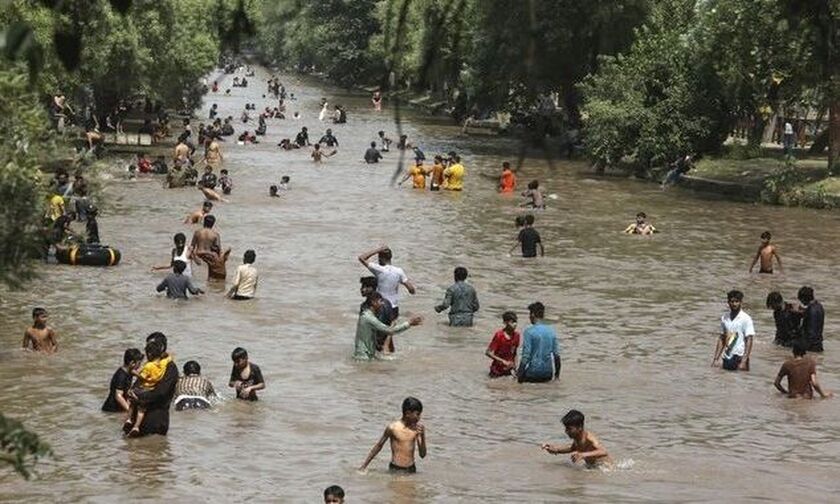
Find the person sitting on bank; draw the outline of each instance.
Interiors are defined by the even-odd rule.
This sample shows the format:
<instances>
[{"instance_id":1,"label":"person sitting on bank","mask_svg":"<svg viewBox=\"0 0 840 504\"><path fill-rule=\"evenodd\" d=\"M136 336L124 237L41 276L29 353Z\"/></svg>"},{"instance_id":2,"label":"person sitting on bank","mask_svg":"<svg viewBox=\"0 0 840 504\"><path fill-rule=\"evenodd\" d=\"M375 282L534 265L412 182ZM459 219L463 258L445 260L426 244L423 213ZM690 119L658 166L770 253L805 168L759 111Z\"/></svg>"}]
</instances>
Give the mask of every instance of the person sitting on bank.
<instances>
[{"instance_id":1,"label":"person sitting on bank","mask_svg":"<svg viewBox=\"0 0 840 504\"><path fill-rule=\"evenodd\" d=\"M449 322L450 326L473 326L473 314L479 309L479 303L475 289L470 284L466 283L468 272L466 268L462 267L456 267L454 271L454 277L455 283L446 290L445 296L443 302L435 307L435 311L439 313L449 308Z\"/></svg>"},{"instance_id":2,"label":"person sitting on bank","mask_svg":"<svg viewBox=\"0 0 840 504\"><path fill-rule=\"evenodd\" d=\"M184 364L183 369L183 375L179 378L175 388L175 411L181 411L187 409L210 409L218 397L210 380L201 376L201 368L198 362L191 360Z\"/></svg>"},{"instance_id":3,"label":"person sitting on bank","mask_svg":"<svg viewBox=\"0 0 840 504\"><path fill-rule=\"evenodd\" d=\"M559 379L561 365L559 344L555 330L544 322L545 312L545 306L540 302L535 302L528 306L530 320L532 325L526 329L523 335L523 344L520 356L520 362L517 374L518 382L544 382Z\"/></svg>"},{"instance_id":4,"label":"person sitting on bank","mask_svg":"<svg viewBox=\"0 0 840 504\"><path fill-rule=\"evenodd\" d=\"M800 398L813 399L815 389L822 399L834 396L832 392L823 390L817 379L816 363L814 359L806 355L808 343L802 339L797 339L792 346L793 358L787 360L781 367L774 383L775 388L790 398ZM781 383L785 376L788 380L788 389L784 388Z\"/></svg>"},{"instance_id":5,"label":"person sitting on bank","mask_svg":"<svg viewBox=\"0 0 840 504\"><path fill-rule=\"evenodd\" d=\"M254 250L247 250L244 254L242 265L238 266L233 280L233 284L231 288L227 293L228 297L234 300L249 300L254 298L258 282L258 274L257 269L252 265L255 261L256 255Z\"/></svg>"},{"instance_id":6,"label":"person sitting on bank","mask_svg":"<svg viewBox=\"0 0 840 504\"><path fill-rule=\"evenodd\" d=\"M623 232L627 234L650 235L658 231L656 229L652 224L646 222L646 215L644 211L637 213L635 222L631 223Z\"/></svg>"}]
</instances>

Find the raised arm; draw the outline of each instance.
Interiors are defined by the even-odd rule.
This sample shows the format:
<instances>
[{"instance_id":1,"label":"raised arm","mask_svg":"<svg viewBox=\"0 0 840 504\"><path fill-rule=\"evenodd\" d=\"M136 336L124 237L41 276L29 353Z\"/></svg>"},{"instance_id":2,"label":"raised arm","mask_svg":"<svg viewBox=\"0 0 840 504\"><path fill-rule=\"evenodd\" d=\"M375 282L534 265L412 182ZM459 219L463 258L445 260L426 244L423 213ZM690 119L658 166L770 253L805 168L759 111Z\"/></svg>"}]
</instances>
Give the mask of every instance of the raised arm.
<instances>
[{"instance_id":1,"label":"raised arm","mask_svg":"<svg viewBox=\"0 0 840 504\"><path fill-rule=\"evenodd\" d=\"M361 470L365 470L371 461L376 457L383 447L385 443L391 436L391 430L389 425L385 430L381 437L374 446L373 446L365 460L359 469Z\"/></svg>"},{"instance_id":2,"label":"raised arm","mask_svg":"<svg viewBox=\"0 0 840 504\"><path fill-rule=\"evenodd\" d=\"M358 256L358 261L364 266L369 268L369 262L370 258L387 248L387 247L383 246L376 249L369 251Z\"/></svg>"}]
</instances>

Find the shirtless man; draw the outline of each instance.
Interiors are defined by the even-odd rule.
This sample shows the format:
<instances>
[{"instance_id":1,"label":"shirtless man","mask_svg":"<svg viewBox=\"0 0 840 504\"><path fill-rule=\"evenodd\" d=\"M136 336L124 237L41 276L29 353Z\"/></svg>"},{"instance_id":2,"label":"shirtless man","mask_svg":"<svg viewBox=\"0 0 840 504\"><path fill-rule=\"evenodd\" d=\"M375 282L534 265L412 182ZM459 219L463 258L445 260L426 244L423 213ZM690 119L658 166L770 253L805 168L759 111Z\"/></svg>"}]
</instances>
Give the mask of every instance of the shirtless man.
<instances>
[{"instance_id":1,"label":"shirtless man","mask_svg":"<svg viewBox=\"0 0 840 504\"><path fill-rule=\"evenodd\" d=\"M219 144L214 137L210 142L206 150L206 153L203 161L208 165L216 169L220 168L222 164L223 160L223 156Z\"/></svg>"},{"instance_id":2,"label":"shirtless man","mask_svg":"<svg viewBox=\"0 0 840 504\"><path fill-rule=\"evenodd\" d=\"M200 257L200 254L206 252L221 251L220 235L216 230L212 229L215 223L215 217L212 215L206 215L203 221L203 228L199 229L194 232L190 246L190 258Z\"/></svg>"},{"instance_id":3,"label":"shirtless man","mask_svg":"<svg viewBox=\"0 0 840 504\"><path fill-rule=\"evenodd\" d=\"M571 454L572 463L577 463L581 460L584 460L588 468L594 468L601 464L613 464L607 452L595 435L588 431L584 430L584 415L576 410L570 410L562 419L566 433L572 440L571 445L553 445L546 443L542 444L540 448L551 454Z\"/></svg>"},{"instance_id":4,"label":"shirtless man","mask_svg":"<svg viewBox=\"0 0 840 504\"><path fill-rule=\"evenodd\" d=\"M204 251L197 253L197 256L208 265L208 280L226 280L226 263L231 252L231 248L228 248L221 254L215 251Z\"/></svg>"},{"instance_id":5,"label":"shirtless man","mask_svg":"<svg viewBox=\"0 0 840 504\"><path fill-rule=\"evenodd\" d=\"M328 152L322 151L320 144L315 144L313 147L314 150L312 151L311 156L314 162L321 163L324 157L330 157L338 152L335 150Z\"/></svg>"},{"instance_id":6,"label":"shirtless man","mask_svg":"<svg viewBox=\"0 0 840 504\"><path fill-rule=\"evenodd\" d=\"M47 326L47 320L48 316L47 312L44 308L36 307L32 311L33 322L33 326L25 330L22 346L24 350L30 349L34 351L49 353L55 353L57 349L56 333L51 327Z\"/></svg>"},{"instance_id":7,"label":"shirtless man","mask_svg":"<svg viewBox=\"0 0 840 504\"><path fill-rule=\"evenodd\" d=\"M624 233L629 234L650 235L656 232L655 227L649 223L646 222L646 214L642 212L637 213L635 222L630 224L624 231Z\"/></svg>"},{"instance_id":8,"label":"shirtless man","mask_svg":"<svg viewBox=\"0 0 840 504\"><path fill-rule=\"evenodd\" d=\"M199 186L198 188L202 193L207 200L216 201L220 201L226 203L230 201L224 198L216 191L207 187L203 187Z\"/></svg>"},{"instance_id":9,"label":"shirtless man","mask_svg":"<svg viewBox=\"0 0 840 504\"><path fill-rule=\"evenodd\" d=\"M178 140L178 142L174 149L173 161L177 165L186 166L189 162L190 149L186 142L186 138L182 135Z\"/></svg>"},{"instance_id":10,"label":"shirtless man","mask_svg":"<svg viewBox=\"0 0 840 504\"><path fill-rule=\"evenodd\" d=\"M749 270L751 274L755 265L760 259L760 268L759 273L773 274L773 258L775 257L781 272L783 269L780 257L775 246L771 244L771 233L768 231L764 231L761 236L761 243L751 264Z\"/></svg>"},{"instance_id":11,"label":"shirtless man","mask_svg":"<svg viewBox=\"0 0 840 504\"><path fill-rule=\"evenodd\" d=\"M800 339L793 343L793 358L786 361L781 367L774 384L779 391L791 398L803 398L812 399L814 390L823 398L833 397L833 392L823 390L817 380L816 371L816 363L812 357L806 357L807 343ZM788 382L788 390L781 385L782 380L786 375Z\"/></svg>"},{"instance_id":12,"label":"shirtless man","mask_svg":"<svg viewBox=\"0 0 840 504\"><path fill-rule=\"evenodd\" d=\"M184 219L184 224L197 224L203 221L204 217L210 214L214 204L210 201L204 201L201 208L190 214Z\"/></svg>"},{"instance_id":13,"label":"shirtless man","mask_svg":"<svg viewBox=\"0 0 840 504\"><path fill-rule=\"evenodd\" d=\"M389 473L416 473L414 453L416 445L421 458L425 458L427 452L424 425L419 422L422 412L422 404L417 398L409 397L402 402L402 418L393 422L387 426L380 440L374 446L359 470L365 470L369 464L381 450L386 441L390 441L392 456L389 466Z\"/></svg>"}]
</instances>

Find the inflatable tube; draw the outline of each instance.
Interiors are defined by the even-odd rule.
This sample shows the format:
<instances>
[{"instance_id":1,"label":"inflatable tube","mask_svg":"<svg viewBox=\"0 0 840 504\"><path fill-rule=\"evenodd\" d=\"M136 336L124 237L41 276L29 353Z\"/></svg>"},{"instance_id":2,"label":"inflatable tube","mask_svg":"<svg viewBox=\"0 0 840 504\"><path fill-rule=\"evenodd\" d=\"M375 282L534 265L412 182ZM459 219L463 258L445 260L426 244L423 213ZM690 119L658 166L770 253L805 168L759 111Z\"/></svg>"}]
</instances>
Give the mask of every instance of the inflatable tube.
<instances>
[{"instance_id":1,"label":"inflatable tube","mask_svg":"<svg viewBox=\"0 0 840 504\"><path fill-rule=\"evenodd\" d=\"M104 245L92 245L77 245L67 248L58 249L56 252L56 259L59 263L71 265L100 266L113 266L118 264L121 258L120 250Z\"/></svg>"}]
</instances>

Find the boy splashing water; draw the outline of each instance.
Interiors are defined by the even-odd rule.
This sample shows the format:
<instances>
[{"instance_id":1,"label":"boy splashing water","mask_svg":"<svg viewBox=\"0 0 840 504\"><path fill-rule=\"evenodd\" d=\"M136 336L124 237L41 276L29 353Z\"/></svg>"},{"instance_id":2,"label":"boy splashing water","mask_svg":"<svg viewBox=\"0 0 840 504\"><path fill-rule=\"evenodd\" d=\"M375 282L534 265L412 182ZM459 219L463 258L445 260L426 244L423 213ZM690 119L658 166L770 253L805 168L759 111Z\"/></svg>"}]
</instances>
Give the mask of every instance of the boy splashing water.
<instances>
[{"instance_id":1,"label":"boy splashing water","mask_svg":"<svg viewBox=\"0 0 840 504\"><path fill-rule=\"evenodd\" d=\"M586 463L587 468L594 468L604 464L611 465L612 461L608 453L594 434L584 429L584 415L576 410L570 410L562 419L566 433L572 440L571 445L553 445L546 443L542 444L540 448L551 454L571 454L572 463L577 463L582 460Z\"/></svg>"}]
</instances>

